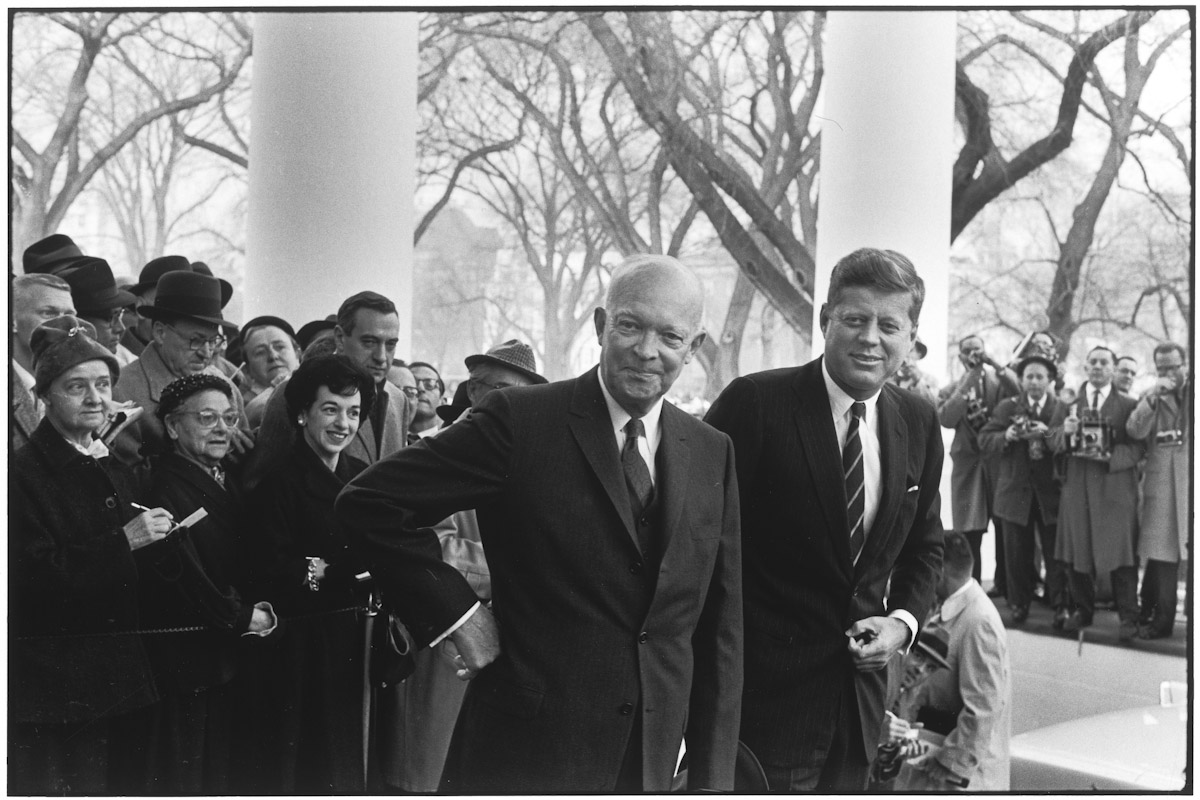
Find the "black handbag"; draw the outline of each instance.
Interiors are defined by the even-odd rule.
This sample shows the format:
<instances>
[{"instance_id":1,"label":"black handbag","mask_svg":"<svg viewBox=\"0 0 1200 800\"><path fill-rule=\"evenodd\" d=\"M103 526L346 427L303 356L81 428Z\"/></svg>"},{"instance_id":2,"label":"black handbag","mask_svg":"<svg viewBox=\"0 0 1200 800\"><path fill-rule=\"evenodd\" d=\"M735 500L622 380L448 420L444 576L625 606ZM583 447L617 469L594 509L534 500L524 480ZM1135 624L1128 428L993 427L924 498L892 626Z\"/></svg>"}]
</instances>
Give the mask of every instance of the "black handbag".
<instances>
[{"instance_id":1,"label":"black handbag","mask_svg":"<svg viewBox=\"0 0 1200 800\"><path fill-rule=\"evenodd\" d=\"M384 611L378 611L375 615L372 633L369 675L372 686L382 688L396 685L405 680L415 670L416 664L414 652L416 648L411 636L401 622L392 615Z\"/></svg>"}]
</instances>

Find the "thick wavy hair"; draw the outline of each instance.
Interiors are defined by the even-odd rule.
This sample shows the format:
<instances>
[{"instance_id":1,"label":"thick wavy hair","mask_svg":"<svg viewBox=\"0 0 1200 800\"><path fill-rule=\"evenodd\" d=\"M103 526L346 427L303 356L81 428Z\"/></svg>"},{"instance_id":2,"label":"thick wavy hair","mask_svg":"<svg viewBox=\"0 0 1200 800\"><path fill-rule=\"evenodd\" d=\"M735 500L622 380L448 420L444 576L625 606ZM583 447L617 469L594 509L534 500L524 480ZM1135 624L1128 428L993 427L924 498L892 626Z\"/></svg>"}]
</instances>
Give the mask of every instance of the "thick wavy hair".
<instances>
[{"instance_id":1,"label":"thick wavy hair","mask_svg":"<svg viewBox=\"0 0 1200 800\"><path fill-rule=\"evenodd\" d=\"M374 380L365 370L343 355L323 355L310 358L302 362L297 370L292 373L284 389L284 393L288 411L293 427L299 427L299 418L314 404L320 387L325 386L331 393L346 397L360 393L360 419L368 416L374 403L376 390Z\"/></svg>"}]
</instances>

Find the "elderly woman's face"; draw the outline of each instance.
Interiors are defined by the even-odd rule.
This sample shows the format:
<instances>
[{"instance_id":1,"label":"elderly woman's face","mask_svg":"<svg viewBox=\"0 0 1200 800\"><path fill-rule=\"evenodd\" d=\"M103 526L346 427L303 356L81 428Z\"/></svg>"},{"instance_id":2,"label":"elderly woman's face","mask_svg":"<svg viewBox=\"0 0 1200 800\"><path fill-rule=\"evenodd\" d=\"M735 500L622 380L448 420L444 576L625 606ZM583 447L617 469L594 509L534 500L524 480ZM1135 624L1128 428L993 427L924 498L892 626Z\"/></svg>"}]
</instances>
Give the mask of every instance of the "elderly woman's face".
<instances>
[{"instance_id":1,"label":"elderly woman's face","mask_svg":"<svg viewBox=\"0 0 1200 800\"><path fill-rule=\"evenodd\" d=\"M344 396L331 392L327 386L320 386L314 401L301 418L302 429L307 443L321 457L337 456L351 442L359 427L361 404L360 393L356 391L352 395Z\"/></svg>"},{"instance_id":2,"label":"elderly woman's face","mask_svg":"<svg viewBox=\"0 0 1200 800\"><path fill-rule=\"evenodd\" d=\"M56 428L68 435L78 435L95 431L104 424L108 406L112 398L112 377L107 364L100 360L91 360L79 364L64 372L51 383L44 399L47 415Z\"/></svg>"},{"instance_id":3,"label":"elderly woman's face","mask_svg":"<svg viewBox=\"0 0 1200 800\"><path fill-rule=\"evenodd\" d=\"M230 429L237 425L237 413L233 409L230 399L218 390L210 389L193 395L186 399L181 406L167 417L166 424L168 434L180 454L207 467L217 466L230 449Z\"/></svg>"}]
</instances>

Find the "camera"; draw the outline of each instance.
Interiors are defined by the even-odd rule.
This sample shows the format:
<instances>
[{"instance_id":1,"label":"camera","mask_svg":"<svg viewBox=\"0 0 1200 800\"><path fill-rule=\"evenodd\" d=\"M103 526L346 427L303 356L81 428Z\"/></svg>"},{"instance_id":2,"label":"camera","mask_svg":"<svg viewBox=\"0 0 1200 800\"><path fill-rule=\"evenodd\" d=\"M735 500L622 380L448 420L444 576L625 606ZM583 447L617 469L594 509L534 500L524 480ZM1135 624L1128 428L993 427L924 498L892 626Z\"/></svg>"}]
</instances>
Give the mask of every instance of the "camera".
<instances>
[{"instance_id":1,"label":"camera","mask_svg":"<svg viewBox=\"0 0 1200 800\"><path fill-rule=\"evenodd\" d=\"M1155 439L1157 446L1182 446L1184 442L1183 431L1176 429L1172 430L1160 431L1156 433Z\"/></svg>"},{"instance_id":2,"label":"camera","mask_svg":"<svg viewBox=\"0 0 1200 800\"><path fill-rule=\"evenodd\" d=\"M968 369L976 369L983 365L985 361L985 354L983 350L974 350L963 353L963 361Z\"/></svg>"},{"instance_id":3,"label":"camera","mask_svg":"<svg viewBox=\"0 0 1200 800\"><path fill-rule=\"evenodd\" d=\"M1090 409L1085 409L1081 412L1075 447L1073 455L1096 460L1108 460L1111 454L1113 435L1112 426L1108 420L1100 416L1098 411Z\"/></svg>"}]
</instances>

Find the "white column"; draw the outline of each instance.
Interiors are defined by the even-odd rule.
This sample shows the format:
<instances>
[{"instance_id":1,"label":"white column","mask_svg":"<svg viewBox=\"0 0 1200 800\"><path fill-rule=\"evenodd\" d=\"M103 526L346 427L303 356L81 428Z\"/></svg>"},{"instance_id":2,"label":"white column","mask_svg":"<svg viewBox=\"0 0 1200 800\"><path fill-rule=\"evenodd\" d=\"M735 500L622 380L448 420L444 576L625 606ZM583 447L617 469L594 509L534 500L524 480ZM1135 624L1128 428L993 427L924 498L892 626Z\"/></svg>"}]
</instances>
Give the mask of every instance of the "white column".
<instances>
[{"instance_id":1,"label":"white column","mask_svg":"<svg viewBox=\"0 0 1200 800\"><path fill-rule=\"evenodd\" d=\"M406 357L411 345L411 280L414 216L418 19L415 13L385 12L341 13L256 13L254 19L255 50L253 63L245 315L277 314L298 325L336 312L341 301L360 290L374 290L394 300L400 312L401 338L397 353Z\"/></svg>"},{"instance_id":2,"label":"white column","mask_svg":"<svg viewBox=\"0 0 1200 800\"><path fill-rule=\"evenodd\" d=\"M864 245L895 250L909 256L926 284L926 296L918 332L930 351L920 367L940 382L945 378L950 237L951 168L955 152L953 144L956 22L954 11L912 12L837 10L828 12L825 47L824 109L822 126L815 300L819 306L826 296L832 267L841 257ZM814 354L823 348L818 315L814 314Z\"/></svg>"}]
</instances>

